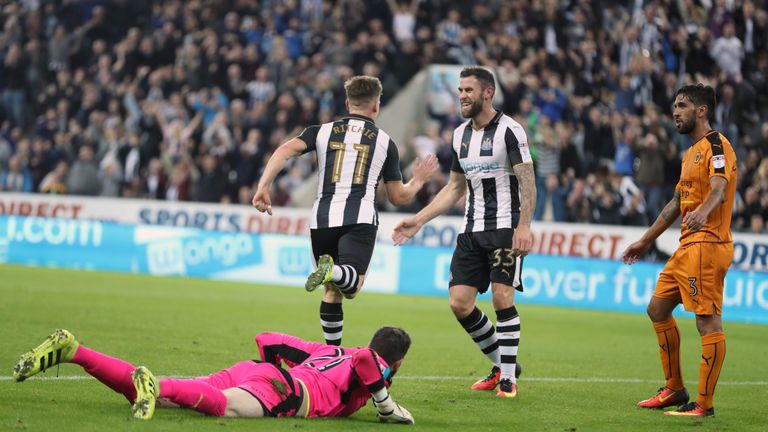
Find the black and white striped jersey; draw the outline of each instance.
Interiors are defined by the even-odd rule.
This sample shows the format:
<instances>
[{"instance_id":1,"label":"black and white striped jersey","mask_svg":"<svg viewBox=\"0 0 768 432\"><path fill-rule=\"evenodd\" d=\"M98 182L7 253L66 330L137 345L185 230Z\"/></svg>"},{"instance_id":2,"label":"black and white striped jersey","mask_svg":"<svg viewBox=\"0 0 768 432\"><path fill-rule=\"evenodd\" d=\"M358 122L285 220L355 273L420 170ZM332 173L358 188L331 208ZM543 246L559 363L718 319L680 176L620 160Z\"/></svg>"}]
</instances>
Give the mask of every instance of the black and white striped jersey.
<instances>
[{"instance_id":1,"label":"black and white striped jersey","mask_svg":"<svg viewBox=\"0 0 768 432\"><path fill-rule=\"evenodd\" d=\"M453 141L453 157L452 170L465 174L467 183L466 206L462 232L472 232L487 231L504 228L515 228L519 219L520 207L520 194L518 182L511 168L520 163L528 163L532 162L525 131L521 125L510 117L499 111L483 129L473 130L470 120L460 125L454 130Z\"/></svg>"},{"instance_id":2,"label":"black and white striped jersey","mask_svg":"<svg viewBox=\"0 0 768 432\"><path fill-rule=\"evenodd\" d=\"M402 181L398 149L388 134L376 126L371 118L358 115L349 115L339 120L306 128L298 137L307 144L307 151L317 151L319 181L317 197L313 207L313 217L310 223L310 229L336 227L364 223L378 225L378 216L375 206L376 187L381 177L385 182Z\"/></svg>"}]
</instances>

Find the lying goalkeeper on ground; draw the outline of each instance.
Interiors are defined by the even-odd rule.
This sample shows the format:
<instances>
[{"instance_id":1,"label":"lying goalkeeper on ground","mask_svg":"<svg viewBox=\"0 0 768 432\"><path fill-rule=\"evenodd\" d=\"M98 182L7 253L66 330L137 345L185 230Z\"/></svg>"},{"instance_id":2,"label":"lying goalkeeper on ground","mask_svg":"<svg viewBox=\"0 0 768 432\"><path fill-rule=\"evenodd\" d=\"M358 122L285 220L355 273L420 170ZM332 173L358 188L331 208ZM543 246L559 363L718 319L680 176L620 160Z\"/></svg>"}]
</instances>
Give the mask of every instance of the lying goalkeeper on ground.
<instances>
[{"instance_id":1,"label":"lying goalkeeper on ground","mask_svg":"<svg viewBox=\"0 0 768 432\"><path fill-rule=\"evenodd\" d=\"M255 338L262 361L244 361L206 377L189 379L157 378L144 366L138 367L80 345L72 334L65 330L57 330L37 347L23 355L14 369L14 379L20 382L56 364L68 362L80 365L88 373L115 391L124 395L132 405L133 416L138 419L151 419L156 406L189 408L213 416L242 417L342 417L350 415L363 407L372 396L381 422L413 424L413 416L390 397L388 387L410 346L410 337L403 329L384 326L375 333L367 348L346 348L305 341L289 335L268 332L258 334ZM289 369L280 367L282 361Z\"/></svg>"}]
</instances>

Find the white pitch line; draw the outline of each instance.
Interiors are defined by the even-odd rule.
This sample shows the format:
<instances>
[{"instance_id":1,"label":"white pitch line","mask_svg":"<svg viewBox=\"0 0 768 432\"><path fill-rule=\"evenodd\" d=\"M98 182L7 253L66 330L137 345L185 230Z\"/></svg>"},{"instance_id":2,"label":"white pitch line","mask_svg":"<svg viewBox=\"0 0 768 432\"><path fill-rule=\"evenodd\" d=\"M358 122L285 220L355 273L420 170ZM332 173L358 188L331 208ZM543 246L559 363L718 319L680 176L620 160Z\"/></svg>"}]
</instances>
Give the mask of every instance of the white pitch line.
<instances>
[{"instance_id":1,"label":"white pitch line","mask_svg":"<svg viewBox=\"0 0 768 432\"><path fill-rule=\"evenodd\" d=\"M631 378L608 378L594 377L584 378L562 377L528 377L524 376L518 379L522 381L537 382L563 382L586 383L658 383L660 380L650 380ZM473 377L447 376L397 376L395 380L459 380L472 381ZM768 381L718 381L718 385L753 385L755 386L768 385Z\"/></svg>"},{"instance_id":2,"label":"white pitch line","mask_svg":"<svg viewBox=\"0 0 768 432\"><path fill-rule=\"evenodd\" d=\"M523 377L520 381L539 382L550 382L597 383L658 383L660 380L650 380L631 378L608 378L594 377L584 378L562 377ZM472 381L473 378L466 376L397 376L395 380L432 381ZM95 378L88 376L76 375L78 376L35 376L29 380L55 381L72 381L91 380ZM718 381L718 385L755 386L761 386L768 385L768 381ZM12 381L14 377L8 376L0 376L0 381ZM196 376L173 376L173 378L196 378ZM161 376L158 378L165 378Z\"/></svg>"}]
</instances>

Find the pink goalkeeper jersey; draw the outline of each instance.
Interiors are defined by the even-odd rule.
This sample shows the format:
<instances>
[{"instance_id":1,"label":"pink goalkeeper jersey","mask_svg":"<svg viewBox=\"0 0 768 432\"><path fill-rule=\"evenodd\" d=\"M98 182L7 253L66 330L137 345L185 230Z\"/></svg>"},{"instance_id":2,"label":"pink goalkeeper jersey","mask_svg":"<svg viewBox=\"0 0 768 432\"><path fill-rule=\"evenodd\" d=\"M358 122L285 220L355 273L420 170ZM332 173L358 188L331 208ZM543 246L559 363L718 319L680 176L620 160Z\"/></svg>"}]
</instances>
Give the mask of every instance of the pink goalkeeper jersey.
<instances>
[{"instance_id":1,"label":"pink goalkeeper jersey","mask_svg":"<svg viewBox=\"0 0 768 432\"><path fill-rule=\"evenodd\" d=\"M389 372L389 365L370 348L346 348L305 341L296 337L280 333L267 332L258 334L255 338L263 361L279 365L282 361L288 366L290 375L306 384L309 400L309 410L306 417L342 417L351 415L365 405L373 392L383 388Z\"/></svg>"}]
</instances>

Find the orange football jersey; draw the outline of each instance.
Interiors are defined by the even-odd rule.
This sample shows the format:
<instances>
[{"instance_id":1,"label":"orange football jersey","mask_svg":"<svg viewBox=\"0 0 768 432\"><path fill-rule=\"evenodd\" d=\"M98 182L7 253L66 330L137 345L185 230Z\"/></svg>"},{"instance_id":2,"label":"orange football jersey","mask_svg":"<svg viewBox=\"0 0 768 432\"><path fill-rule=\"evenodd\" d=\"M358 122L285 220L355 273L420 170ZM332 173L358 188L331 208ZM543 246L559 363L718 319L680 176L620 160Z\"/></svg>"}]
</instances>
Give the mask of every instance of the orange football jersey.
<instances>
[{"instance_id":1,"label":"orange football jersey","mask_svg":"<svg viewBox=\"0 0 768 432\"><path fill-rule=\"evenodd\" d=\"M710 192L710 176L720 176L727 180L724 201L712 210L705 225L699 231L691 231L682 225L680 241L681 245L697 242L732 242L731 227L732 213L737 183L737 162L735 153L730 143L725 136L716 131L711 131L690 147L683 157L682 164L681 176L676 188L680 195L680 208L682 216L698 208Z\"/></svg>"}]
</instances>

